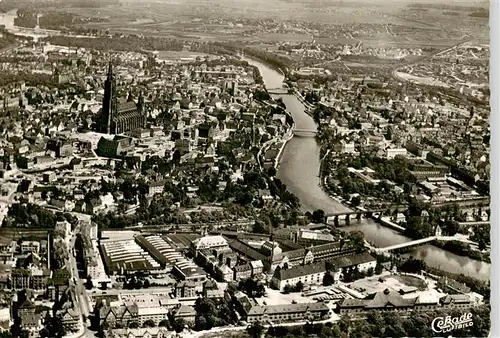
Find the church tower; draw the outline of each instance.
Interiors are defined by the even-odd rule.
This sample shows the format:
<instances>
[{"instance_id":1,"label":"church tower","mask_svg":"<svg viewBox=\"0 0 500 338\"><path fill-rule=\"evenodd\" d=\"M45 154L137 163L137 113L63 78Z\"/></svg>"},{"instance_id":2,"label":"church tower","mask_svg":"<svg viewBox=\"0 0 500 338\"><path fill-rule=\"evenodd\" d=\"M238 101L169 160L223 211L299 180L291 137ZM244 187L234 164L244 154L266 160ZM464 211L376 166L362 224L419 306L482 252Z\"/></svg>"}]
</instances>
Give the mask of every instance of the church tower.
<instances>
[{"instance_id":1,"label":"church tower","mask_svg":"<svg viewBox=\"0 0 500 338\"><path fill-rule=\"evenodd\" d=\"M108 71L107 78L105 82L104 95L101 115L100 132L110 134L111 132L111 126L113 119L113 112L114 104L115 96L114 98L115 84L115 79L113 73L112 63L110 61Z\"/></svg>"}]
</instances>

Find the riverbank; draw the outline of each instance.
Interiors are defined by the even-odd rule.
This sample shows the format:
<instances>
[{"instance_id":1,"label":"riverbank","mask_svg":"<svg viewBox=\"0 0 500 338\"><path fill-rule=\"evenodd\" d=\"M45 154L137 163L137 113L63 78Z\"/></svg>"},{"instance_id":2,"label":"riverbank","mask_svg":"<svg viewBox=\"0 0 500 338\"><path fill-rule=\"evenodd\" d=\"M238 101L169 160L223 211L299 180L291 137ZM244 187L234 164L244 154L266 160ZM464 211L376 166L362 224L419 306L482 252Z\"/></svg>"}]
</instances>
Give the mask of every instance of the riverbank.
<instances>
[{"instance_id":1,"label":"riverbank","mask_svg":"<svg viewBox=\"0 0 500 338\"><path fill-rule=\"evenodd\" d=\"M481 252L472 248L469 244L459 241L438 241L433 242L433 246L434 245L442 249L453 253L462 256L468 257L475 260L485 262L491 264L490 254Z\"/></svg>"},{"instance_id":2,"label":"riverbank","mask_svg":"<svg viewBox=\"0 0 500 338\"><path fill-rule=\"evenodd\" d=\"M285 106L284 113L292 120L292 124L281 138L274 138L268 141L262 146L257 155L257 158L261 171L264 170L264 163L261 163L260 158L261 158L261 154L268 150L268 149L272 144L283 142L274 160L274 169L278 169L279 165L282 155L287 143L293 138L293 131L295 128L295 122L291 113L287 111ZM267 102L263 101L263 103L269 106L272 105Z\"/></svg>"},{"instance_id":3,"label":"riverbank","mask_svg":"<svg viewBox=\"0 0 500 338\"><path fill-rule=\"evenodd\" d=\"M294 137L293 132L294 124L287 134L284 135L284 139L281 141L279 142L282 142L282 146L281 146L276 158L274 166L276 170L277 169L279 168L279 164L281 160L283 153L284 150L288 142Z\"/></svg>"},{"instance_id":4,"label":"riverbank","mask_svg":"<svg viewBox=\"0 0 500 338\"><path fill-rule=\"evenodd\" d=\"M327 213L337 213L346 211L346 207L334 199L322 189L320 174L321 159L320 150L315 138L305 137L293 137L287 143L283 151L277 176L287 187L289 191L299 198L302 210L312 212L320 208ZM428 266L435 268L442 269L451 273L473 276L483 281L489 280L491 268L490 264L454 254L432 245L422 245L414 248L403 256L412 256L419 259L425 260ZM365 239L377 247L386 247L407 242L412 240L400 232L382 225L369 218L364 218L360 220L351 220L351 224L344 229L349 232L359 231L365 234ZM304 106L297 96L288 94L271 96L276 99L280 97L292 116L297 129L308 130L315 130L317 126L312 117L304 111ZM266 88L281 88L284 80L283 75L273 70L264 63L254 60L246 60L253 65L258 67L263 78Z\"/></svg>"}]
</instances>

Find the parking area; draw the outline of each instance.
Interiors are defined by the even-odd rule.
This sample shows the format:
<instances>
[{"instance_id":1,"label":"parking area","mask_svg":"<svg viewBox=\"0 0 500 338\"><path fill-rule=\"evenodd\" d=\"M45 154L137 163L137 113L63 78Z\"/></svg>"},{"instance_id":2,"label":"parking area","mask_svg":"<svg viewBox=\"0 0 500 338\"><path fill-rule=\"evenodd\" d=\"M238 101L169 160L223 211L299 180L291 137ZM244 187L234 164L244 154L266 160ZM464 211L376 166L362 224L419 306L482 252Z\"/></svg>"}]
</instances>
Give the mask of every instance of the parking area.
<instances>
[{"instance_id":1,"label":"parking area","mask_svg":"<svg viewBox=\"0 0 500 338\"><path fill-rule=\"evenodd\" d=\"M275 305L292 304L294 300L297 303L311 303L311 298L304 297L299 293L295 293L285 294L281 293L277 290L272 289L266 287L267 296L255 299L259 305Z\"/></svg>"}]
</instances>

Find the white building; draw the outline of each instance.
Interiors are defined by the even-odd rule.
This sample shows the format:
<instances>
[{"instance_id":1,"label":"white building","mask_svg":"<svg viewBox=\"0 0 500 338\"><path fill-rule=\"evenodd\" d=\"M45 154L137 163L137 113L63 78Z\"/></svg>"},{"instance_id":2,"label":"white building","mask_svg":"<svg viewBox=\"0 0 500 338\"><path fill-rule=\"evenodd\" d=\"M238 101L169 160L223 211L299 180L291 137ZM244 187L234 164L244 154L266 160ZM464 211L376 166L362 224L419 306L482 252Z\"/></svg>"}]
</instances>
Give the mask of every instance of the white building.
<instances>
[{"instance_id":1,"label":"white building","mask_svg":"<svg viewBox=\"0 0 500 338\"><path fill-rule=\"evenodd\" d=\"M388 159L392 159L399 155L399 156L403 156L406 157L407 155L407 149L405 148L390 148L386 149L386 158Z\"/></svg>"},{"instance_id":2,"label":"white building","mask_svg":"<svg viewBox=\"0 0 500 338\"><path fill-rule=\"evenodd\" d=\"M225 238L219 235L214 236L205 236L197 239L192 242L191 247L191 251L196 255L200 250L207 249L211 249L222 250L229 249L229 245Z\"/></svg>"},{"instance_id":3,"label":"white building","mask_svg":"<svg viewBox=\"0 0 500 338\"><path fill-rule=\"evenodd\" d=\"M322 284L324 276L327 270L327 264L324 262L314 264L306 265L300 265L287 269L276 269L271 281L271 286L276 287L279 291L283 291L286 285L288 285L292 287L296 285L299 281L305 285Z\"/></svg>"},{"instance_id":4,"label":"white building","mask_svg":"<svg viewBox=\"0 0 500 338\"><path fill-rule=\"evenodd\" d=\"M216 272L225 282L229 282L233 281L234 273L234 272L231 268L224 264L216 267Z\"/></svg>"},{"instance_id":5,"label":"white building","mask_svg":"<svg viewBox=\"0 0 500 338\"><path fill-rule=\"evenodd\" d=\"M358 271L362 272L366 272L369 268L375 269L377 261L374 257L367 253L366 253L356 255L352 256L342 257L329 261L335 268L340 277L347 269L352 268L356 268L357 266Z\"/></svg>"},{"instance_id":6,"label":"white building","mask_svg":"<svg viewBox=\"0 0 500 338\"><path fill-rule=\"evenodd\" d=\"M155 322L155 325L157 325L163 320L168 320L168 309L163 307L145 307L144 308L140 307L137 310L137 318L140 325L141 327L145 321L151 320Z\"/></svg>"},{"instance_id":7,"label":"white building","mask_svg":"<svg viewBox=\"0 0 500 338\"><path fill-rule=\"evenodd\" d=\"M153 182L149 184L149 188L148 195L150 197L154 196L155 194L159 194L163 193L164 189L165 181L161 180L159 181Z\"/></svg>"},{"instance_id":8,"label":"white building","mask_svg":"<svg viewBox=\"0 0 500 338\"><path fill-rule=\"evenodd\" d=\"M355 153L355 144L352 142L349 143L343 140L341 142L342 148L342 152L345 153Z\"/></svg>"},{"instance_id":9,"label":"white building","mask_svg":"<svg viewBox=\"0 0 500 338\"><path fill-rule=\"evenodd\" d=\"M38 254L40 251L40 243L36 241L23 241L21 244L21 253L24 254L30 253L34 253Z\"/></svg>"}]
</instances>

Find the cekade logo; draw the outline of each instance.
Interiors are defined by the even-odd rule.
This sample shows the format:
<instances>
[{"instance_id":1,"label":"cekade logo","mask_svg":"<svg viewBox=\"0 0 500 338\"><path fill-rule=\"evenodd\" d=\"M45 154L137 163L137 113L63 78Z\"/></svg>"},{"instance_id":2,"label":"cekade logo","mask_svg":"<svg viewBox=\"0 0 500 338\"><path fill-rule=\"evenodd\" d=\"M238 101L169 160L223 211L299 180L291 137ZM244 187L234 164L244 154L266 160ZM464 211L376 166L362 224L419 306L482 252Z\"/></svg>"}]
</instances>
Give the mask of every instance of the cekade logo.
<instances>
[{"instance_id":1,"label":"cekade logo","mask_svg":"<svg viewBox=\"0 0 500 338\"><path fill-rule=\"evenodd\" d=\"M453 317L449 316L443 317L437 317L433 320L432 325L432 330L437 333L443 333L450 332L454 330L468 327L473 326L472 313L466 313L459 317Z\"/></svg>"}]
</instances>

